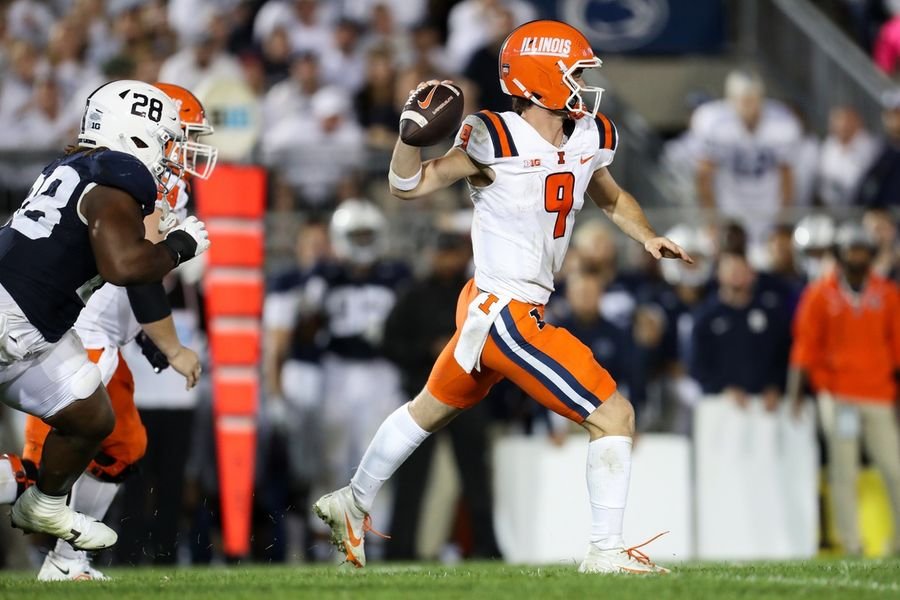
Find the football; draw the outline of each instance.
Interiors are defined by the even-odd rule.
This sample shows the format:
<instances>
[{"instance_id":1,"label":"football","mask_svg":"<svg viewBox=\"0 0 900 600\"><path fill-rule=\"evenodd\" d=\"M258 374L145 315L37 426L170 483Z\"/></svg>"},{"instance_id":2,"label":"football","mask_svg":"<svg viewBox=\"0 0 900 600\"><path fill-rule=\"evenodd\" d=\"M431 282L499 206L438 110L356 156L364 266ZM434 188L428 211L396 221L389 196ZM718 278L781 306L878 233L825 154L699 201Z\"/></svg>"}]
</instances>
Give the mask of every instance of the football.
<instances>
[{"instance_id":1,"label":"football","mask_svg":"<svg viewBox=\"0 0 900 600\"><path fill-rule=\"evenodd\" d=\"M458 128L463 115L464 99L461 89L452 83L447 81L424 86L410 97L403 109L400 120L400 137L403 142L411 146L422 147L434 145L454 134Z\"/></svg>"}]
</instances>

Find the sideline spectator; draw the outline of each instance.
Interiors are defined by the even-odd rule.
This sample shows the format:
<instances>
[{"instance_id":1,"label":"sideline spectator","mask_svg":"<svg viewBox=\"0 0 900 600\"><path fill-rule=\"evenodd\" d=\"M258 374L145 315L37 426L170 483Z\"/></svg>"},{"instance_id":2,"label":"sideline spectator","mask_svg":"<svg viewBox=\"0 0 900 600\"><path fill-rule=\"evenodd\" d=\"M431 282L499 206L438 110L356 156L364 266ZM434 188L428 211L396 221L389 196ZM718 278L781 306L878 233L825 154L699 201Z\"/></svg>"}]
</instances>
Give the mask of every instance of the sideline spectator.
<instances>
[{"instance_id":1,"label":"sideline spectator","mask_svg":"<svg viewBox=\"0 0 900 600\"><path fill-rule=\"evenodd\" d=\"M365 54L361 48L360 39L361 32L358 23L344 19L338 22L334 30L332 44L322 53L321 68L324 81L328 84L337 86L345 89L350 93L355 93L361 88L365 79L366 69Z\"/></svg>"},{"instance_id":2,"label":"sideline spectator","mask_svg":"<svg viewBox=\"0 0 900 600\"><path fill-rule=\"evenodd\" d=\"M872 266L873 273L896 282L900 282L900 239L898 239L898 224L895 217L887 210L875 207L866 210L863 216L863 225L877 244L877 253Z\"/></svg>"},{"instance_id":3,"label":"sideline spectator","mask_svg":"<svg viewBox=\"0 0 900 600\"><path fill-rule=\"evenodd\" d=\"M178 85L195 91L207 81L214 79L232 79L243 80L243 72L240 65L236 59L224 51L225 43L227 39L227 31L223 13L210 16L204 29L187 38L185 47L165 60L159 70L159 80Z\"/></svg>"},{"instance_id":4,"label":"sideline spectator","mask_svg":"<svg viewBox=\"0 0 900 600\"><path fill-rule=\"evenodd\" d=\"M398 66L406 67L412 65L414 57L411 37L408 32L397 25L394 17L394 13L387 4L375 4L368 25L368 32L364 40L363 45L366 50L376 47L385 47L389 49Z\"/></svg>"},{"instance_id":5,"label":"sideline spectator","mask_svg":"<svg viewBox=\"0 0 900 600\"><path fill-rule=\"evenodd\" d=\"M757 289L756 276L744 255L724 252L718 261L718 292L697 310L694 324L690 373L700 384L705 394L725 394L741 407L746 407L752 397L760 397L766 409L773 412L781 400L790 340L789 325L782 307Z\"/></svg>"},{"instance_id":6,"label":"sideline spectator","mask_svg":"<svg viewBox=\"0 0 900 600\"><path fill-rule=\"evenodd\" d=\"M632 350L628 332L603 317L599 311L604 291L600 275L581 271L570 273L566 280L565 293L569 308L568 316L555 320L553 324L565 329L591 349L595 358L610 374L616 381L622 394L629 397L631 387L631 372L630 365Z\"/></svg>"},{"instance_id":7,"label":"sideline spectator","mask_svg":"<svg viewBox=\"0 0 900 600\"><path fill-rule=\"evenodd\" d=\"M836 208L850 206L853 202L861 178L871 164L878 150L878 143L865 128L858 112L850 106L838 106L831 109L829 116L829 132L823 144L818 167L818 197L825 206Z\"/></svg>"},{"instance_id":8,"label":"sideline spectator","mask_svg":"<svg viewBox=\"0 0 900 600\"><path fill-rule=\"evenodd\" d=\"M797 407L801 402L804 381L808 380L818 397L820 415L828 446L830 484L838 531L845 553L858 556L861 552L857 506L857 480L859 468L859 441L863 441L868 454L883 477L891 503L894 522L900 523L900 432L896 418L897 374L900 367L900 294L896 285L871 272L877 248L875 241L858 223L841 225L837 235L838 271L811 285L803 295L794 323L794 346L792 350L789 398ZM894 528L893 552L900 552L900 528Z\"/></svg>"},{"instance_id":9,"label":"sideline spectator","mask_svg":"<svg viewBox=\"0 0 900 600\"><path fill-rule=\"evenodd\" d=\"M371 147L391 150L396 142L400 113L394 92L396 74L390 53L385 49L374 49L369 53L365 83L355 98L355 107L360 123L365 129L368 143Z\"/></svg>"},{"instance_id":10,"label":"sideline spectator","mask_svg":"<svg viewBox=\"0 0 900 600\"><path fill-rule=\"evenodd\" d=\"M806 279L798 266L793 241L793 227L787 224L780 224L773 229L767 241L765 265L762 270L764 275L771 280L773 287L783 290L789 313L792 316L806 283Z\"/></svg>"},{"instance_id":11,"label":"sideline spectator","mask_svg":"<svg viewBox=\"0 0 900 600\"><path fill-rule=\"evenodd\" d=\"M890 19L881 26L873 46L873 58L876 65L888 76L892 76L896 74L900 65L900 0L886 0L887 7L892 15Z\"/></svg>"},{"instance_id":12,"label":"sideline spectator","mask_svg":"<svg viewBox=\"0 0 900 600\"><path fill-rule=\"evenodd\" d=\"M691 353L694 312L707 297L716 259L714 242L708 229L682 222L664 234L686 250L694 260L693 264L676 261L664 261L659 266L664 281L651 287L635 312L632 329L635 347L635 353L632 396L645 401L639 416L640 425L646 428L688 433L691 429L693 408L703 395L699 386L687 373Z\"/></svg>"},{"instance_id":13,"label":"sideline spectator","mask_svg":"<svg viewBox=\"0 0 900 600\"><path fill-rule=\"evenodd\" d=\"M384 351L401 369L406 397L414 397L424 387L434 361L455 331L457 295L469 278L468 270L471 253L469 236L445 226L440 229L434 239L430 273L425 279L414 284L399 297L385 324ZM450 438L462 484L462 497L471 515L473 543L471 558L494 558L499 556L494 535L491 490L488 462L488 408L482 403L452 421L444 430ZM394 560L416 559L415 547L425 489L423 485L431 465L438 436L432 436L417 451L395 474L394 483L396 492L390 530L392 538L387 547L387 558Z\"/></svg>"},{"instance_id":14,"label":"sideline spectator","mask_svg":"<svg viewBox=\"0 0 900 600\"><path fill-rule=\"evenodd\" d=\"M514 27L537 18L535 7L524 0L463 0L451 8L448 17L448 26L447 49L450 62L447 69L453 72L461 72L478 49L489 43L493 36L493 13L499 7L506 7L514 16Z\"/></svg>"},{"instance_id":15,"label":"sideline spectator","mask_svg":"<svg viewBox=\"0 0 900 600\"><path fill-rule=\"evenodd\" d=\"M268 165L280 169L286 180L301 196L307 206L324 206L334 202L336 191L341 183L362 166L365 158L365 143L364 132L353 117L349 100L346 91L334 88L321 88L311 99L311 117L299 114L291 115L281 121L277 128L268 132L262 139L263 159Z\"/></svg>"},{"instance_id":16,"label":"sideline spectator","mask_svg":"<svg viewBox=\"0 0 900 600\"><path fill-rule=\"evenodd\" d=\"M188 544L183 525L186 463L195 429L195 409L206 385L185 391L184 379L170 368L156 374L133 341L123 349L123 355L132 371L135 383L135 399L148 439L147 450L134 474L125 481L120 500L122 511L119 542L112 551L122 564L176 564L178 560L178 546ZM186 281L197 276L186 270L166 278L175 326L183 343L203 355L206 346L200 319L202 299L195 284Z\"/></svg>"},{"instance_id":17,"label":"sideline spectator","mask_svg":"<svg viewBox=\"0 0 900 600\"><path fill-rule=\"evenodd\" d=\"M344 0L344 12L346 16L358 22L366 22L370 21L376 8L379 4L387 6L395 17L397 25L405 29L410 29L424 22L429 4L436 4L427 0Z\"/></svg>"},{"instance_id":18,"label":"sideline spectator","mask_svg":"<svg viewBox=\"0 0 900 600\"><path fill-rule=\"evenodd\" d=\"M265 95L262 107L263 115L264 137L267 133L278 129L286 120L307 117L311 110L312 98L317 91L321 89L321 81L318 56L309 52L295 53L290 62L290 76L272 87ZM276 30L273 35L277 38L281 30Z\"/></svg>"},{"instance_id":19,"label":"sideline spectator","mask_svg":"<svg viewBox=\"0 0 900 600\"><path fill-rule=\"evenodd\" d=\"M833 258L832 251L836 229L834 221L829 215L822 213L812 213L799 221L794 229L793 242L800 268L807 282L815 281L831 273L833 269Z\"/></svg>"},{"instance_id":20,"label":"sideline spectator","mask_svg":"<svg viewBox=\"0 0 900 600\"><path fill-rule=\"evenodd\" d=\"M498 112L510 110L511 104L510 97L504 93L497 84L497 59L502 45L509 34L515 27L515 21L512 11L500 4L491 11L491 39L473 54L463 72L464 76L475 83L478 88L478 107Z\"/></svg>"},{"instance_id":21,"label":"sideline spectator","mask_svg":"<svg viewBox=\"0 0 900 600\"><path fill-rule=\"evenodd\" d=\"M702 145L701 157L696 171L697 191L702 207L715 210L720 217L738 220L748 232L752 243L759 243L774 224L783 209L794 202L794 175L791 156L800 140L801 129L796 118L780 103L766 98L763 82L758 76L735 71L728 75L725 84L725 99L701 104L691 122Z\"/></svg>"},{"instance_id":22,"label":"sideline spectator","mask_svg":"<svg viewBox=\"0 0 900 600\"><path fill-rule=\"evenodd\" d=\"M859 186L856 203L865 206L900 206L900 88L885 93L882 98L882 122L885 135L879 153L863 176Z\"/></svg>"},{"instance_id":23,"label":"sideline spectator","mask_svg":"<svg viewBox=\"0 0 900 600\"><path fill-rule=\"evenodd\" d=\"M272 0L264 4L257 14L253 26L253 37L258 43L269 37L273 30L279 27L284 27L288 34L292 48L295 52L317 52L329 46L331 38L329 23L333 22L335 3L316 0Z\"/></svg>"}]
</instances>

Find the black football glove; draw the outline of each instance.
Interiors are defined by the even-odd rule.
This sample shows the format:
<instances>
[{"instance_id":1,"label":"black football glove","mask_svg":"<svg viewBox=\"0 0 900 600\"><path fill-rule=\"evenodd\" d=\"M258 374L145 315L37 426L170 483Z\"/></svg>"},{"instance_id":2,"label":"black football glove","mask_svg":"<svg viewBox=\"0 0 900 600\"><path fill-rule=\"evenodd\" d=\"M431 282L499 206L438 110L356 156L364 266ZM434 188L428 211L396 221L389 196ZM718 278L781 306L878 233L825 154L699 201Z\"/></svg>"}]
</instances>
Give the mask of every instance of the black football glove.
<instances>
[{"instance_id":1,"label":"black football glove","mask_svg":"<svg viewBox=\"0 0 900 600\"><path fill-rule=\"evenodd\" d=\"M163 370L169 367L169 362L165 355L156 345L145 332L141 331L138 335L135 340L140 347L143 354L147 359L155 373L159 373Z\"/></svg>"}]
</instances>

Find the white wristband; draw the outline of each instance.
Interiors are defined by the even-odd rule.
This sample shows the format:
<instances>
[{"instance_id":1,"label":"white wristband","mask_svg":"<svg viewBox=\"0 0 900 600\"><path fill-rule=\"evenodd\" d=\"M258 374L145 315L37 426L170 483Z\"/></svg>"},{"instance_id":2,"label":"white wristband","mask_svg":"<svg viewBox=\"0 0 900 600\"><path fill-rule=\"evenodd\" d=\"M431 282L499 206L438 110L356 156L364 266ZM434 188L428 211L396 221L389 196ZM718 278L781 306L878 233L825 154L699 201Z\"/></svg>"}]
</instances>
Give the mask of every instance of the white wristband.
<instances>
[{"instance_id":1,"label":"white wristband","mask_svg":"<svg viewBox=\"0 0 900 600\"><path fill-rule=\"evenodd\" d=\"M388 177L390 185L394 188L401 191L411 191L417 187L422 177L422 169L420 165L419 170L412 176L408 178L402 178L395 173L393 169L389 169Z\"/></svg>"}]
</instances>

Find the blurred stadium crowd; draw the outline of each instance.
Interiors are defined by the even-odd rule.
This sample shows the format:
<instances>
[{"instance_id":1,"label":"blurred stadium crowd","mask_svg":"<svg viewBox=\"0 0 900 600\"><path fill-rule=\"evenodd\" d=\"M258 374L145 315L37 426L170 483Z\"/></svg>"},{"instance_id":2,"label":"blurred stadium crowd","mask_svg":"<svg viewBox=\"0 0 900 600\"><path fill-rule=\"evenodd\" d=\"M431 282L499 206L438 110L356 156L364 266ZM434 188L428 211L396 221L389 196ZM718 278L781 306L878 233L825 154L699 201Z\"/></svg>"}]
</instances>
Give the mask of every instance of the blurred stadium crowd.
<instances>
[{"instance_id":1,"label":"blurred stadium crowd","mask_svg":"<svg viewBox=\"0 0 900 600\"><path fill-rule=\"evenodd\" d=\"M307 524L309 499L347 479L376 427L396 406L421 388L434 358L452 333L456 295L470 274L467 198L462 187L403 209L386 194L385 172L402 104L418 80L452 77L464 86L469 109L507 110L510 102L497 87L496 58L500 43L513 27L540 15L526 0L1 0L0 5L0 177L4 213L16 207L47 157L71 142L87 94L108 79L128 78L175 83L197 91L221 79L240 80L252 91L261 124L259 142L245 159L270 169L270 244L274 249L265 307L264 406L254 521L254 557L261 560L324 559L328 545ZM725 394L741 406L757 401L774 410L785 394L793 337L818 324L794 318L806 285L842 269L833 252L842 220L860 224L846 247L871 246L873 273L900 282L900 91L883 97L883 131L868 131L853 106L834 106L824 138L807 128L797 108L767 97L763 81L751 73L733 73L723 84L723 97L699 101L687 129L667 142L661 159L674 184L690 189L704 218L681 221L676 211L655 209L668 235L698 259L696 265L656 264L623 240L596 214L583 216L546 317L585 341L637 407L639 431L691 432L691 409L706 396ZM154 427L153 414L176 408L178 419L160 419L143 474L125 486L122 541L108 558L125 563L205 562L216 558L216 487L208 389L172 400L136 373L138 397L149 430ZM497 431L524 431L562 440L569 428L511 386L498 386L490 398L448 428L464 490L447 556L498 556L492 525L488 447ZM401 560L416 557L417 526L434 443L430 440L396 475L387 556ZM870 13L860 13L860 43L874 45L877 65L894 73L897 16L873 37ZM178 292L194 333L202 338L196 278L187 278ZM900 455L883 466L895 493L895 515L900 515ZM762 133L752 145L740 132L741 123ZM142 509L156 494L158 514ZM843 11L875 3L843 2ZM8 422L3 445L17 438Z\"/></svg>"}]
</instances>

